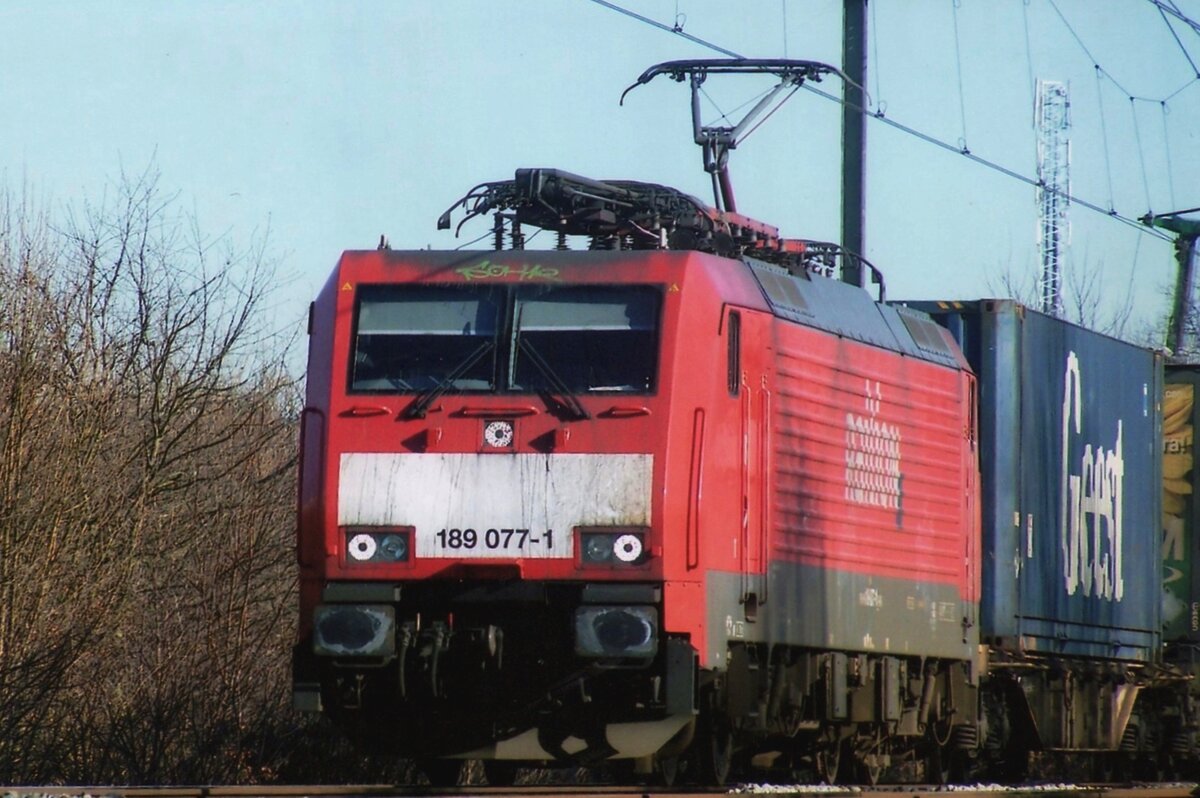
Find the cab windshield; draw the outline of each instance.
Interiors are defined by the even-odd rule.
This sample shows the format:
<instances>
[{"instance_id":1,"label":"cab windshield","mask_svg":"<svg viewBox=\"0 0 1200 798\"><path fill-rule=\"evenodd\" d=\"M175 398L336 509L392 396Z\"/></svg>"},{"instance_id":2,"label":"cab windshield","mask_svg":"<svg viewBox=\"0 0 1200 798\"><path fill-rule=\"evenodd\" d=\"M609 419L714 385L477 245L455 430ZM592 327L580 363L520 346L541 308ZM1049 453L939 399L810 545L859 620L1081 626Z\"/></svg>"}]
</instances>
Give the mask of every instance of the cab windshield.
<instances>
[{"instance_id":1,"label":"cab windshield","mask_svg":"<svg viewBox=\"0 0 1200 798\"><path fill-rule=\"evenodd\" d=\"M353 393L492 392L648 393L654 391L661 291L653 286L500 286L389 285L359 287L348 389Z\"/></svg>"}]
</instances>

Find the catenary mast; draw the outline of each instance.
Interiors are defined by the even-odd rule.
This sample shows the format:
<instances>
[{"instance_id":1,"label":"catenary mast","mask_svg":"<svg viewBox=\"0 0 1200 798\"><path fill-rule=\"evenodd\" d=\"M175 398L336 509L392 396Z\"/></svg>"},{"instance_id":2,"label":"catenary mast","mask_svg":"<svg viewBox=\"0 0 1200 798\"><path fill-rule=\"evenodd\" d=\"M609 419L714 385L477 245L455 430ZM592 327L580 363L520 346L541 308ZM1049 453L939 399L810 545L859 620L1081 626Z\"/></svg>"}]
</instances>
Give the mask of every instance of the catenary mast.
<instances>
[{"instance_id":1,"label":"catenary mast","mask_svg":"<svg viewBox=\"0 0 1200 798\"><path fill-rule=\"evenodd\" d=\"M1061 286L1063 254L1069 239L1069 222L1067 218L1070 188L1069 94L1067 85L1056 81L1038 80L1035 102L1035 127L1037 134L1038 175L1037 200L1039 208L1038 221L1038 239L1042 265L1039 288L1042 311L1056 317L1062 317L1063 307Z\"/></svg>"}]
</instances>

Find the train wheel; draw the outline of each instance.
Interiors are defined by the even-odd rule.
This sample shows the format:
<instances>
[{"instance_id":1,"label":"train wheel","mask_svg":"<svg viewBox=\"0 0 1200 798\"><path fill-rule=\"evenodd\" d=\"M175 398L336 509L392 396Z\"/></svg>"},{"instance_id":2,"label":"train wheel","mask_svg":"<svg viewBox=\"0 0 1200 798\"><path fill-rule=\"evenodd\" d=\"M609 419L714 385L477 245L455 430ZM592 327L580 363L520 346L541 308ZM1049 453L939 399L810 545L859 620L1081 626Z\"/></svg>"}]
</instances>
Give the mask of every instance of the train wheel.
<instances>
[{"instance_id":1,"label":"train wheel","mask_svg":"<svg viewBox=\"0 0 1200 798\"><path fill-rule=\"evenodd\" d=\"M675 786L679 779L680 774L682 770L680 756L657 757L655 763L655 774L657 782L662 786L667 787L671 787Z\"/></svg>"},{"instance_id":2,"label":"train wheel","mask_svg":"<svg viewBox=\"0 0 1200 798\"><path fill-rule=\"evenodd\" d=\"M954 773L953 760L954 752L935 742L930 748L925 763L925 780L932 784L942 786L952 783L954 779Z\"/></svg>"},{"instance_id":3,"label":"train wheel","mask_svg":"<svg viewBox=\"0 0 1200 798\"><path fill-rule=\"evenodd\" d=\"M710 718L701 730L696 747L700 778L703 784L709 786L724 786L729 778L733 767L734 751L734 735L731 726L721 718Z\"/></svg>"},{"instance_id":4,"label":"train wheel","mask_svg":"<svg viewBox=\"0 0 1200 798\"><path fill-rule=\"evenodd\" d=\"M883 767L875 762L872 758L863 762L860 769L862 776L862 781L869 786L876 786L882 775Z\"/></svg>"},{"instance_id":5,"label":"train wheel","mask_svg":"<svg viewBox=\"0 0 1200 798\"><path fill-rule=\"evenodd\" d=\"M961 753L956 747L956 735L963 727L952 727L949 721L935 719L929 726L925 742L927 754L924 761L926 781L932 784L945 785L952 783L958 778L957 758Z\"/></svg>"},{"instance_id":6,"label":"train wheel","mask_svg":"<svg viewBox=\"0 0 1200 798\"><path fill-rule=\"evenodd\" d=\"M876 786L880 781L889 759L880 744L873 744L869 749L856 751L854 755L855 773L855 780L859 783L869 786Z\"/></svg>"},{"instance_id":7,"label":"train wheel","mask_svg":"<svg viewBox=\"0 0 1200 798\"><path fill-rule=\"evenodd\" d=\"M832 746L818 750L815 755L815 765L818 777L827 785L834 785L837 781L841 758L841 750L842 746L840 742L835 742Z\"/></svg>"}]
</instances>

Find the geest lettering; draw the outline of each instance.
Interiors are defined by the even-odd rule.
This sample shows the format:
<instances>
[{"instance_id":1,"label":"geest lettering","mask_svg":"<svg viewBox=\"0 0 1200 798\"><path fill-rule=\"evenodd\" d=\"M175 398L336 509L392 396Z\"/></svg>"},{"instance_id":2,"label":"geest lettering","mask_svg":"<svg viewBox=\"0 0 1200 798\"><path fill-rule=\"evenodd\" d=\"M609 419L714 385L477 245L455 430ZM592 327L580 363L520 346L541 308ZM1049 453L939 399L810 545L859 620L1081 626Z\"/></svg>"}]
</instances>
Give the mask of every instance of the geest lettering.
<instances>
[{"instance_id":1,"label":"geest lettering","mask_svg":"<svg viewBox=\"0 0 1200 798\"><path fill-rule=\"evenodd\" d=\"M1121 601L1124 594L1122 553L1123 547L1123 480L1124 472L1122 420L1116 422L1115 440L1109 448L1082 441L1083 409L1081 402L1081 371L1077 354L1073 351L1068 355L1065 373L1062 414L1062 466L1060 488L1060 521L1063 574L1067 594Z\"/></svg>"}]
</instances>

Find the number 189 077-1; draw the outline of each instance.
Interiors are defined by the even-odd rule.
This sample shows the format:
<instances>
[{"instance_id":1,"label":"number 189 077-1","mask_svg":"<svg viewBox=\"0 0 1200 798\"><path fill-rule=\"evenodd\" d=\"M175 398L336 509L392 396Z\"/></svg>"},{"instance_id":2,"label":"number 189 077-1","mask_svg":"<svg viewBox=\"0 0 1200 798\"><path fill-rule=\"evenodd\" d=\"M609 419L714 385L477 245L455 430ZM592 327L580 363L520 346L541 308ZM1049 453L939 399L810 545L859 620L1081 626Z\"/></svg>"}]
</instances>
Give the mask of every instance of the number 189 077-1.
<instances>
[{"instance_id":1,"label":"number 189 077-1","mask_svg":"<svg viewBox=\"0 0 1200 798\"><path fill-rule=\"evenodd\" d=\"M529 548L544 548L548 550L553 548L554 532L548 529L543 533L531 533L530 529L514 528L491 528L481 531L471 528L443 528L434 535L439 549L448 550L480 550L505 551L510 550L523 551Z\"/></svg>"}]
</instances>

